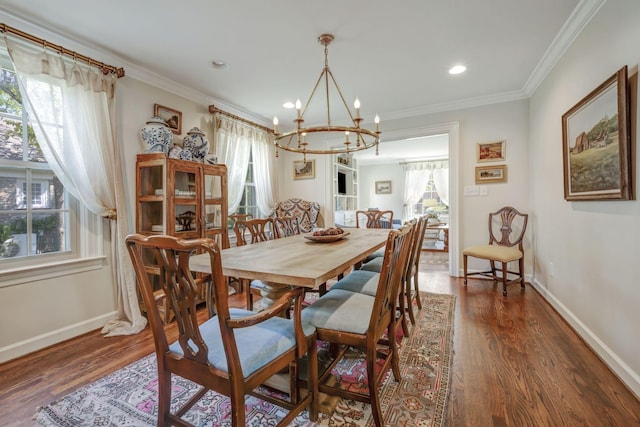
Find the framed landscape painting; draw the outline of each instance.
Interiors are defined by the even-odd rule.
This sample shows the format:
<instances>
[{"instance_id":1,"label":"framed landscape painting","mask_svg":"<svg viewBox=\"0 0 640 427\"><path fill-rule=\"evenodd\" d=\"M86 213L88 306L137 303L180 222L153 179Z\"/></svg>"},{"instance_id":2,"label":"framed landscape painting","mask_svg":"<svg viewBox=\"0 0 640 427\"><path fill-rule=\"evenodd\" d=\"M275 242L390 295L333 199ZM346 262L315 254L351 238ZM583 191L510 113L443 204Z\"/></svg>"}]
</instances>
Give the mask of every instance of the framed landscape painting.
<instances>
[{"instance_id":1,"label":"framed landscape painting","mask_svg":"<svg viewBox=\"0 0 640 427\"><path fill-rule=\"evenodd\" d=\"M154 115L163 118L173 133L179 135L181 134L182 126L182 112L172 109L155 103L154 108Z\"/></svg>"},{"instance_id":2,"label":"framed landscape painting","mask_svg":"<svg viewBox=\"0 0 640 427\"><path fill-rule=\"evenodd\" d=\"M475 172L475 180L476 184L491 183L499 183L507 181L507 165L497 165L495 166L480 166L476 167Z\"/></svg>"},{"instance_id":3,"label":"framed landscape painting","mask_svg":"<svg viewBox=\"0 0 640 427\"><path fill-rule=\"evenodd\" d=\"M391 189L392 189L391 185L391 181L376 181L375 184L375 193L378 194L391 194Z\"/></svg>"},{"instance_id":4,"label":"framed landscape painting","mask_svg":"<svg viewBox=\"0 0 640 427\"><path fill-rule=\"evenodd\" d=\"M315 178L315 160L309 160L305 161L293 161L293 171L294 179L298 180L299 179L308 179Z\"/></svg>"},{"instance_id":5,"label":"framed landscape painting","mask_svg":"<svg viewBox=\"0 0 640 427\"><path fill-rule=\"evenodd\" d=\"M564 195L567 201L582 200L602 200L613 199L628 200L633 199L631 145L629 118L629 97L626 65L590 93L562 116L563 142Z\"/></svg>"},{"instance_id":6,"label":"framed landscape painting","mask_svg":"<svg viewBox=\"0 0 640 427\"><path fill-rule=\"evenodd\" d=\"M488 162L501 161L505 160L505 149L506 143L505 139L500 141L489 142L483 143L478 143L478 162Z\"/></svg>"}]
</instances>

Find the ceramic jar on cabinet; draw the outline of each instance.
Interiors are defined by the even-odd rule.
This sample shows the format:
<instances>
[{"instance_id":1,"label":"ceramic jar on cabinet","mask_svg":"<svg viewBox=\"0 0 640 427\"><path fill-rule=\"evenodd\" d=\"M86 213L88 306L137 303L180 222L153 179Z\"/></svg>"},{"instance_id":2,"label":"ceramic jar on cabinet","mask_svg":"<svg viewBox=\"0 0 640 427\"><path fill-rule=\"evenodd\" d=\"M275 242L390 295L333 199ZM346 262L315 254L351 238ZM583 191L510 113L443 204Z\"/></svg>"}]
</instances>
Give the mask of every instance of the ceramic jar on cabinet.
<instances>
[{"instance_id":1,"label":"ceramic jar on cabinet","mask_svg":"<svg viewBox=\"0 0 640 427\"><path fill-rule=\"evenodd\" d=\"M142 141L145 145L145 149L147 153L162 153L167 154L172 145L173 135L170 129L162 117L158 116L153 116L141 129L139 134Z\"/></svg>"},{"instance_id":2,"label":"ceramic jar on cabinet","mask_svg":"<svg viewBox=\"0 0 640 427\"><path fill-rule=\"evenodd\" d=\"M191 152L193 160L197 162L203 162L209 151L209 142L206 138L204 133L198 128L194 127L189 131L183 141L183 149Z\"/></svg>"}]
</instances>

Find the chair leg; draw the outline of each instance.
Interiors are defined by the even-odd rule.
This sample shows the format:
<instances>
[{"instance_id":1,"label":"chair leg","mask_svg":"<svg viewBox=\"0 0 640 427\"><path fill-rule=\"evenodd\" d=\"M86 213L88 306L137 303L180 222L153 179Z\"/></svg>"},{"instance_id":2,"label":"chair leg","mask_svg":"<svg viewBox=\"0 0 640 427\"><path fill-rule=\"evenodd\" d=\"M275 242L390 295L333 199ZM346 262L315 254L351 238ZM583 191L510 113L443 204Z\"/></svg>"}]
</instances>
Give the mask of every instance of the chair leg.
<instances>
[{"instance_id":1,"label":"chair leg","mask_svg":"<svg viewBox=\"0 0 640 427\"><path fill-rule=\"evenodd\" d=\"M309 341L307 355L308 353L307 364L307 370L308 390L312 395L312 399L309 408L309 419L314 422L318 419L319 403L318 374L318 358L315 334Z\"/></svg>"},{"instance_id":2,"label":"chair leg","mask_svg":"<svg viewBox=\"0 0 640 427\"><path fill-rule=\"evenodd\" d=\"M521 288L523 289L525 288L524 269L524 259L522 258L520 258L518 262L519 264L519 270L520 276Z\"/></svg>"},{"instance_id":3,"label":"chair leg","mask_svg":"<svg viewBox=\"0 0 640 427\"><path fill-rule=\"evenodd\" d=\"M367 372L369 395L373 418L376 426L382 427L384 424L382 411L380 406L378 384L376 373L376 351L374 348L373 351L368 351L367 358Z\"/></svg>"},{"instance_id":4,"label":"chair leg","mask_svg":"<svg viewBox=\"0 0 640 427\"><path fill-rule=\"evenodd\" d=\"M251 292L251 288L250 283L248 280L244 279L240 279L241 283L241 286L245 293L246 301L245 305L247 310L253 310L253 296Z\"/></svg>"},{"instance_id":5,"label":"chair leg","mask_svg":"<svg viewBox=\"0 0 640 427\"><path fill-rule=\"evenodd\" d=\"M171 373L168 371L159 371L158 382L158 425L169 425L170 421L169 416L170 412L171 392Z\"/></svg>"},{"instance_id":6,"label":"chair leg","mask_svg":"<svg viewBox=\"0 0 640 427\"><path fill-rule=\"evenodd\" d=\"M503 292L503 296L507 298L507 267L508 263L504 262L502 264L502 278ZM493 266L493 262L492 260L492 264Z\"/></svg>"},{"instance_id":7,"label":"chair leg","mask_svg":"<svg viewBox=\"0 0 640 427\"><path fill-rule=\"evenodd\" d=\"M402 330L405 337L409 337L408 323L407 325L406 317L407 309L410 313L410 306L411 302L408 300L409 308L405 306L405 302L409 299L411 294L407 295L405 290L401 287L398 297L398 303L400 319Z\"/></svg>"},{"instance_id":8,"label":"chair leg","mask_svg":"<svg viewBox=\"0 0 640 427\"><path fill-rule=\"evenodd\" d=\"M415 292L417 305L419 310L423 309L422 308L422 304L419 291L419 284L418 280L419 272L417 267L413 276L413 281ZM414 320L411 322L415 324Z\"/></svg>"},{"instance_id":9,"label":"chair leg","mask_svg":"<svg viewBox=\"0 0 640 427\"><path fill-rule=\"evenodd\" d=\"M407 281L404 293L405 300L407 305L406 308L411 324L415 326L415 317L413 312L412 299L411 281L410 277ZM416 291L416 298L419 302L419 296ZM406 319L405 322L406 324Z\"/></svg>"},{"instance_id":10,"label":"chair leg","mask_svg":"<svg viewBox=\"0 0 640 427\"><path fill-rule=\"evenodd\" d=\"M468 260L467 259L467 255L463 255L463 259L464 277L464 286L467 287L467 264Z\"/></svg>"},{"instance_id":11,"label":"chair leg","mask_svg":"<svg viewBox=\"0 0 640 427\"><path fill-rule=\"evenodd\" d=\"M494 282L498 281L497 280L497 276L496 271L495 261L491 260L490 261L490 266Z\"/></svg>"},{"instance_id":12,"label":"chair leg","mask_svg":"<svg viewBox=\"0 0 640 427\"><path fill-rule=\"evenodd\" d=\"M239 390L232 389L230 394L231 406L231 420L233 426L245 426L245 396L243 392Z\"/></svg>"}]
</instances>

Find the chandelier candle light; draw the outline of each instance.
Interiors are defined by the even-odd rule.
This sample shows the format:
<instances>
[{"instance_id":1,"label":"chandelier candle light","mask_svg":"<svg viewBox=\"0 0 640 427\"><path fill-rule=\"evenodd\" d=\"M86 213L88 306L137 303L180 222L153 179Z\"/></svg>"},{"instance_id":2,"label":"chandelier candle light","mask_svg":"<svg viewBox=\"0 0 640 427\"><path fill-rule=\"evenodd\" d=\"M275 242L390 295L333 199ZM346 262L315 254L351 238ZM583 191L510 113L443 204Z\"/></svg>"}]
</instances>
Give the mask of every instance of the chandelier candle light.
<instances>
[{"instance_id":1,"label":"chandelier candle light","mask_svg":"<svg viewBox=\"0 0 640 427\"><path fill-rule=\"evenodd\" d=\"M375 147L378 156L378 145L380 141L379 118L377 114L374 119L375 127L374 131L361 127L360 106L360 101L357 97L354 103L355 117L348 106L328 65L328 45L334 40L334 36L330 34L324 34L318 37L319 44L324 45L325 65L303 109L299 98L294 105L297 111L294 130L281 134L277 131L279 122L277 117L273 118L276 152L277 158L279 149L303 154L305 163L307 154L347 154ZM323 80L325 88L327 121L326 125L304 127L304 116L319 86ZM349 126L332 125L329 97L329 80L333 83L338 96L345 108L351 121ZM310 149L307 136L311 134L323 134L327 135L334 133L344 133L344 147L338 147L331 149ZM353 141L349 140L352 135Z\"/></svg>"}]
</instances>

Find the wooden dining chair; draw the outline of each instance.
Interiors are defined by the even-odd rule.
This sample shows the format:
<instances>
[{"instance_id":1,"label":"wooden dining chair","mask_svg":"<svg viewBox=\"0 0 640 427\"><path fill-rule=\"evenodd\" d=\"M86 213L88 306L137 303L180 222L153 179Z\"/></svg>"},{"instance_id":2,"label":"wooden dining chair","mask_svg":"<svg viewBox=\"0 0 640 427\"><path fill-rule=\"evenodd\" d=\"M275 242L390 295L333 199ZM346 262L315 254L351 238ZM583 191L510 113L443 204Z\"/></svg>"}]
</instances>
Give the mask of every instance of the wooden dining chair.
<instances>
[{"instance_id":1,"label":"wooden dining chair","mask_svg":"<svg viewBox=\"0 0 640 427\"><path fill-rule=\"evenodd\" d=\"M339 347L336 357L321 375L319 381L319 390L324 393L371 404L374 421L377 426L383 426L383 416L379 402L380 385L390 367L397 382L400 378L400 374L396 341L396 304L403 271L406 266L413 230L411 226L404 226L399 229L390 232L386 242L383 269L379 275L375 297L342 289L331 289L325 294L302 311L302 321L316 327L317 339ZM368 393L344 389L330 379L332 369L346 354L349 347L354 347L363 351L366 358ZM385 354L378 350L378 345L386 346L388 350ZM378 358L382 358L382 365L378 364Z\"/></svg>"},{"instance_id":2,"label":"wooden dining chair","mask_svg":"<svg viewBox=\"0 0 640 427\"><path fill-rule=\"evenodd\" d=\"M507 206L495 212L489 214L488 222L489 234L489 243L485 245L472 246L464 249L463 253L464 275L464 286L467 287L467 277L473 275L479 275L488 277L496 281L501 278L503 289L503 296L507 298L507 285L519 281L523 290L525 286L524 273L524 253L523 240L528 220L528 214L521 213L515 208ZM468 273L468 257L473 257L490 261L490 269L486 271L480 271ZM508 271L508 262L518 261L518 271ZM496 262L501 263L500 275L497 274ZM511 280L507 279L509 274L517 276Z\"/></svg>"},{"instance_id":3,"label":"wooden dining chair","mask_svg":"<svg viewBox=\"0 0 640 427\"><path fill-rule=\"evenodd\" d=\"M301 234L301 229L298 217L292 216L283 216L281 217L273 217L273 226L275 238L281 238Z\"/></svg>"},{"instance_id":4,"label":"wooden dining chair","mask_svg":"<svg viewBox=\"0 0 640 427\"><path fill-rule=\"evenodd\" d=\"M391 229L393 224L393 211L389 210L382 211L380 210L372 210L364 211L360 210L356 212L356 228L378 228Z\"/></svg>"},{"instance_id":5,"label":"wooden dining chair","mask_svg":"<svg viewBox=\"0 0 640 427\"><path fill-rule=\"evenodd\" d=\"M241 246L258 243L273 239L275 235L272 218L255 218L247 220L237 220L234 225L234 232L236 236L236 245ZM246 306L248 310L253 310L254 306L254 296L260 296L261 292L265 285L262 281L258 280L249 281L245 279L240 279L242 284L241 288L246 292Z\"/></svg>"},{"instance_id":6,"label":"wooden dining chair","mask_svg":"<svg viewBox=\"0 0 640 427\"><path fill-rule=\"evenodd\" d=\"M307 406L312 419L317 418L317 355L314 328L301 322L302 294L301 289L292 289L267 310L258 313L246 310L230 308L228 304L228 288L222 274L221 255L218 245L211 239L185 240L163 235L147 236L133 234L126 237L126 243L135 271L138 285L145 303L155 346L158 368L158 426L174 425L192 426L181 417L210 390L228 396L231 402L230 417L232 426L245 426L245 394L253 395L283 407L288 411L278 425L286 426ZM199 324L196 308L198 289L189 267L191 255L207 253L211 270L212 282L206 293L208 319ZM178 336L172 344L153 300L153 289L149 274L150 270L159 273L159 282L167 297L176 319ZM178 375L200 385L200 390L183 406L171 411L171 375ZM261 395L259 387L275 374L288 369L290 391L287 399L271 394ZM308 392L301 393L299 361L308 354ZM295 309L292 321L277 315L293 301Z\"/></svg>"}]
</instances>

